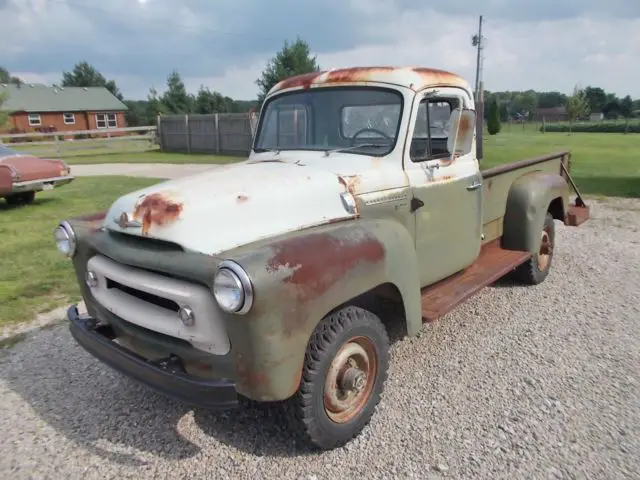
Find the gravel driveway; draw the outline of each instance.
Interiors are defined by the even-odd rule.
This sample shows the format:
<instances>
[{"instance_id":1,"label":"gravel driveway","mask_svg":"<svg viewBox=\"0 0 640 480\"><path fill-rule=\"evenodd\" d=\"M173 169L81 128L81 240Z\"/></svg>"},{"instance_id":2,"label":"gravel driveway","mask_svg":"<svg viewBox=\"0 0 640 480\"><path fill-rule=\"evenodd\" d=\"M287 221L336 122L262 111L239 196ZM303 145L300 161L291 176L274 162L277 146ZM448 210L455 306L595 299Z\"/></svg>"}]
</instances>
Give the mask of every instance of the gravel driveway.
<instances>
[{"instance_id":1,"label":"gravel driveway","mask_svg":"<svg viewBox=\"0 0 640 480\"><path fill-rule=\"evenodd\" d=\"M0 477L8 479L35 478L83 479L124 478L252 478L443 478L640 478L640 202L619 200L592 206L595 219L575 230L558 225L554 267L546 282L536 287L522 287L503 281L487 289L437 323L424 326L419 338L398 340L393 344L389 381L377 414L361 436L343 449L324 453L310 452L295 443L278 417L260 410L246 409L224 414L193 410L157 395L105 367L74 344L65 325L41 331L0 356Z\"/></svg>"}]
</instances>

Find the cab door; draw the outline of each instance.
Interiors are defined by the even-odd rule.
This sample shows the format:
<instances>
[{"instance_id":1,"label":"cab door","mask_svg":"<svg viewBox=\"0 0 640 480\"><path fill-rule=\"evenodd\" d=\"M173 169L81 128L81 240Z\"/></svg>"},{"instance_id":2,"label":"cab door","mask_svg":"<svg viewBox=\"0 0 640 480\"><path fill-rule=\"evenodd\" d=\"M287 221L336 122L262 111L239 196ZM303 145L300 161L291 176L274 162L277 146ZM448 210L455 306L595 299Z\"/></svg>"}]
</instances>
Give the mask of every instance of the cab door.
<instances>
[{"instance_id":1,"label":"cab door","mask_svg":"<svg viewBox=\"0 0 640 480\"><path fill-rule=\"evenodd\" d=\"M451 88L424 91L415 101L409 127L410 134L404 154L404 167L408 177L413 197L411 203L415 224L415 246L419 264L421 286L425 286L447 277L471 265L479 254L481 246L482 220L482 180L475 154L475 112L469 109L472 100L461 89Z\"/></svg>"}]
</instances>

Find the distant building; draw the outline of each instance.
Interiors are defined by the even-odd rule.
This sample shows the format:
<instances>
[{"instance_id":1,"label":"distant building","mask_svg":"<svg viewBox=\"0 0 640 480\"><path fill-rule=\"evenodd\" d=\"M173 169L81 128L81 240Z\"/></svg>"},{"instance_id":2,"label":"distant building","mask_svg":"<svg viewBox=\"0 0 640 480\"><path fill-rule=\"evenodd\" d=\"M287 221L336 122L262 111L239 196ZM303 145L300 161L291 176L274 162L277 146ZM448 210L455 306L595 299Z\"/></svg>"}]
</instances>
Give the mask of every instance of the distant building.
<instances>
[{"instance_id":1,"label":"distant building","mask_svg":"<svg viewBox=\"0 0 640 480\"><path fill-rule=\"evenodd\" d=\"M565 106L561 106L557 107L543 108L538 108L534 110L534 121L542 121L543 119L548 122L552 122L563 121L568 120L567 110Z\"/></svg>"},{"instance_id":2,"label":"distant building","mask_svg":"<svg viewBox=\"0 0 640 480\"><path fill-rule=\"evenodd\" d=\"M604 113L600 112L592 112L589 117L590 120L593 121L597 121L604 120Z\"/></svg>"},{"instance_id":3,"label":"distant building","mask_svg":"<svg viewBox=\"0 0 640 480\"><path fill-rule=\"evenodd\" d=\"M0 93L4 92L9 96L0 108L4 111L9 112L10 118L7 128L13 133L95 130L105 130L105 134L111 129L126 127L125 113L128 107L104 87L64 87L33 84L0 84Z\"/></svg>"}]
</instances>

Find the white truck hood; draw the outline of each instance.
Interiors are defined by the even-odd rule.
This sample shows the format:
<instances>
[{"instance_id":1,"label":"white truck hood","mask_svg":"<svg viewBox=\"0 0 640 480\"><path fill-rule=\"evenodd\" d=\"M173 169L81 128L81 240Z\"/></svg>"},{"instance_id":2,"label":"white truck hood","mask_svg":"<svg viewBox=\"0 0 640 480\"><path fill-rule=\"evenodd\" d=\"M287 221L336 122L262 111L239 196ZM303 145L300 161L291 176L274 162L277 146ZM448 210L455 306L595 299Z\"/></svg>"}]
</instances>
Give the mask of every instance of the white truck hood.
<instances>
[{"instance_id":1,"label":"white truck hood","mask_svg":"<svg viewBox=\"0 0 640 480\"><path fill-rule=\"evenodd\" d=\"M336 220L356 217L347 211L339 195L346 191L345 180L329 169L278 161L246 162L214 168L207 172L162 183L120 197L110 208L103 225L110 230L174 242L186 249L212 255L264 238ZM127 216L129 225L118 225L123 213Z\"/></svg>"}]
</instances>

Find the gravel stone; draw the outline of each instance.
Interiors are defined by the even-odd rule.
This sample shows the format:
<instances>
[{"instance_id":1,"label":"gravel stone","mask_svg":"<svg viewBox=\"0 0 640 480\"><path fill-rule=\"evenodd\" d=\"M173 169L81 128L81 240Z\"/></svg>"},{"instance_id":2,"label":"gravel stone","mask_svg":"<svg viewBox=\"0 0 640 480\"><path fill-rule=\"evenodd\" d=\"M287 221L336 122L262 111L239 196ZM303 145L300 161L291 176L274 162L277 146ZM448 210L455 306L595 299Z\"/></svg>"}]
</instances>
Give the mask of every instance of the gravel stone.
<instances>
[{"instance_id":1,"label":"gravel stone","mask_svg":"<svg viewBox=\"0 0 640 480\"><path fill-rule=\"evenodd\" d=\"M105 479L149 478L158 479L262 478L295 479L368 478L640 478L640 202L636 200L591 201L592 220L577 229L557 224L557 240L553 268L544 284L530 288L502 280L478 294L437 323L425 325L418 337L393 342L388 384L376 415L364 433L345 447L329 452L313 452L292 437L280 415L265 407L220 413L193 409L152 392L98 362L74 343L65 325L31 334L26 340L0 354L0 478Z\"/></svg>"}]
</instances>

